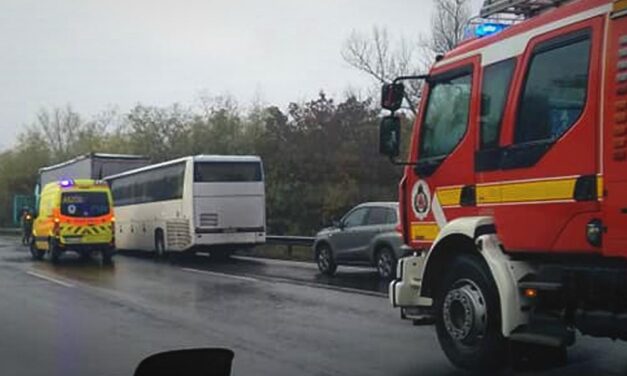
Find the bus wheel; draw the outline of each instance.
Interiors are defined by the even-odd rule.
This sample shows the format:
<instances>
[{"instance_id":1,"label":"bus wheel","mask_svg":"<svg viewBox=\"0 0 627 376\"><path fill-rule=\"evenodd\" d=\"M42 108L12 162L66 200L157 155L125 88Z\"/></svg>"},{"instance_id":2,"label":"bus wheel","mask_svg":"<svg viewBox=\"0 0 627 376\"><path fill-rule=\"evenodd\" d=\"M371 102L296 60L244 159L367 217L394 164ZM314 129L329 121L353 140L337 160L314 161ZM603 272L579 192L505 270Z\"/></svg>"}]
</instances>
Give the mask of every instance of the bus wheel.
<instances>
[{"instance_id":1,"label":"bus wheel","mask_svg":"<svg viewBox=\"0 0 627 376\"><path fill-rule=\"evenodd\" d=\"M470 255L461 255L456 258L448 270L436 295L435 305L436 321L436 330L439 342L446 355L455 366L469 371L486 371L498 369L505 365L507 344L501 333L501 323L498 293L496 286L487 268L478 257Z\"/></svg>"},{"instance_id":2,"label":"bus wheel","mask_svg":"<svg viewBox=\"0 0 627 376\"><path fill-rule=\"evenodd\" d=\"M62 252L58 245L57 245L55 240L51 239L50 241L49 239L49 248L48 248L50 255L52 264L53 263L58 263L60 256Z\"/></svg>"},{"instance_id":3,"label":"bus wheel","mask_svg":"<svg viewBox=\"0 0 627 376\"><path fill-rule=\"evenodd\" d=\"M45 252L46 251L37 249L34 237L32 237L30 241L30 251L32 259L37 261L42 260L45 254Z\"/></svg>"},{"instance_id":4,"label":"bus wheel","mask_svg":"<svg viewBox=\"0 0 627 376\"><path fill-rule=\"evenodd\" d=\"M163 233L162 231L158 230L155 235L155 252L157 257L160 258L165 258L167 253L167 252L165 248L165 242L164 238Z\"/></svg>"}]
</instances>

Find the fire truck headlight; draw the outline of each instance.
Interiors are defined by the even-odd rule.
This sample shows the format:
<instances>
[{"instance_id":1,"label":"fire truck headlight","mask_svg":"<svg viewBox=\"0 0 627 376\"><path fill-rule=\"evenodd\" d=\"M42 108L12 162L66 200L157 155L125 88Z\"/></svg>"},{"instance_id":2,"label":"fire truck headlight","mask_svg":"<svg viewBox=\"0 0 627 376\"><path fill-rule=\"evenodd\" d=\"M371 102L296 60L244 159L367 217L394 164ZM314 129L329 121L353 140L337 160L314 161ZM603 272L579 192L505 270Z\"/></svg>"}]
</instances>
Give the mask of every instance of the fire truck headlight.
<instances>
[{"instance_id":1,"label":"fire truck headlight","mask_svg":"<svg viewBox=\"0 0 627 376\"><path fill-rule=\"evenodd\" d=\"M602 236L603 228L601 220L597 219L592 219L594 220L589 221L586 228L586 233L587 241L593 246L597 247L601 246L602 242Z\"/></svg>"}]
</instances>

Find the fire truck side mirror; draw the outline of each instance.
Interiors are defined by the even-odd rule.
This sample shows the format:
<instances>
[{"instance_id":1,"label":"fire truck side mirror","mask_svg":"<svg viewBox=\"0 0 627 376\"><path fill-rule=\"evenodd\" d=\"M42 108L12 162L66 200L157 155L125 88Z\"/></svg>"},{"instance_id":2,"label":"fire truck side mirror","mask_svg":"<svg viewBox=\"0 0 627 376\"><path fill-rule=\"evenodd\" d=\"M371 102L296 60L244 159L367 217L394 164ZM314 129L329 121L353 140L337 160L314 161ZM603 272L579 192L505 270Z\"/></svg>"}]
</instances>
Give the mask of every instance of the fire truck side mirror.
<instances>
[{"instance_id":1,"label":"fire truck side mirror","mask_svg":"<svg viewBox=\"0 0 627 376\"><path fill-rule=\"evenodd\" d=\"M404 85L401 83L389 83L382 86L381 104L382 108L386 109L393 112L400 108L404 97Z\"/></svg>"},{"instance_id":2,"label":"fire truck side mirror","mask_svg":"<svg viewBox=\"0 0 627 376\"><path fill-rule=\"evenodd\" d=\"M395 158L399 156L400 152L400 145L401 141L400 134L400 118L396 116L387 116L381 119L379 134L379 149L380 153L389 157L390 158Z\"/></svg>"}]
</instances>

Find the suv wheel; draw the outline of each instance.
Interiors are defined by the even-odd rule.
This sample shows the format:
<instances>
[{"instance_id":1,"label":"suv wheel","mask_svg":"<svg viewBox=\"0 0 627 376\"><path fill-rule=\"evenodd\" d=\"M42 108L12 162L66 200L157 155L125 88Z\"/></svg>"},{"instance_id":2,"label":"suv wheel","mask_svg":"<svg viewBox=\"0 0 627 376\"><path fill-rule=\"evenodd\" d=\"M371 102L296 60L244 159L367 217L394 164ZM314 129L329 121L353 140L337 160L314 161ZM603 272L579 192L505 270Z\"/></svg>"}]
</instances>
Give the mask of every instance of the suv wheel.
<instances>
[{"instance_id":1,"label":"suv wheel","mask_svg":"<svg viewBox=\"0 0 627 376\"><path fill-rule=\"evenodd\" d=\"M379 276L384 279L390 279L394 277L396 266L396 259L391 249L387 247L382 247L384 248L379 249L376 255L376 266Z\"/></svg>"},{"instance_id":2,"label":"suv wheel","mask_svg":"<svg viewBox=\"0 0 627 376\"><path fill-rule=\"evenodd\" d=\"M320 272L326 275L332 275L336 272L337 268L337 264L335 262L331 249L328 245L324 244L319 246L316 253L316 262Z\"/></svg>"}]
</instances>

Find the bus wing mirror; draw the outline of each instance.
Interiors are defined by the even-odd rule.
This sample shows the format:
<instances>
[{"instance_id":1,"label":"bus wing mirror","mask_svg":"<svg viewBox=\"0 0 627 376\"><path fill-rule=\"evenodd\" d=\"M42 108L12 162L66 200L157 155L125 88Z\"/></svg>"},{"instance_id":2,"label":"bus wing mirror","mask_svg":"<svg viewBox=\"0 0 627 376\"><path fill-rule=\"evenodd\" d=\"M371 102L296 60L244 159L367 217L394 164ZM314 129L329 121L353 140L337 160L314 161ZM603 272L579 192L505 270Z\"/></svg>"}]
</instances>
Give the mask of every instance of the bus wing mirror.
<instances>
[{"instance_id":1,"label":"bus wing mirror","mask_svg":"<svg viewBox=\"0 0 627 376\"><path fill-rule=\"evenodd\" d=\"M379 149L380 153L389 157L390 158L395 158L399 156L400 152L400 144L401 140L400 135L400 118L396 116L387 116L381 119L379 134Z\"/></svg>"},{"instance_id":2,"label":"bus wing mirror","mask_svg":"<svg viewBox=\"0 0 627 376\"><path fill-rule=\"evenodd\" d=\"M397 83L389 83L382 86L381 100L381 104L382 108L386 109L393 112L400 108L404 97L404 85L399 82Z\"/></svg>"}]
</instances>

